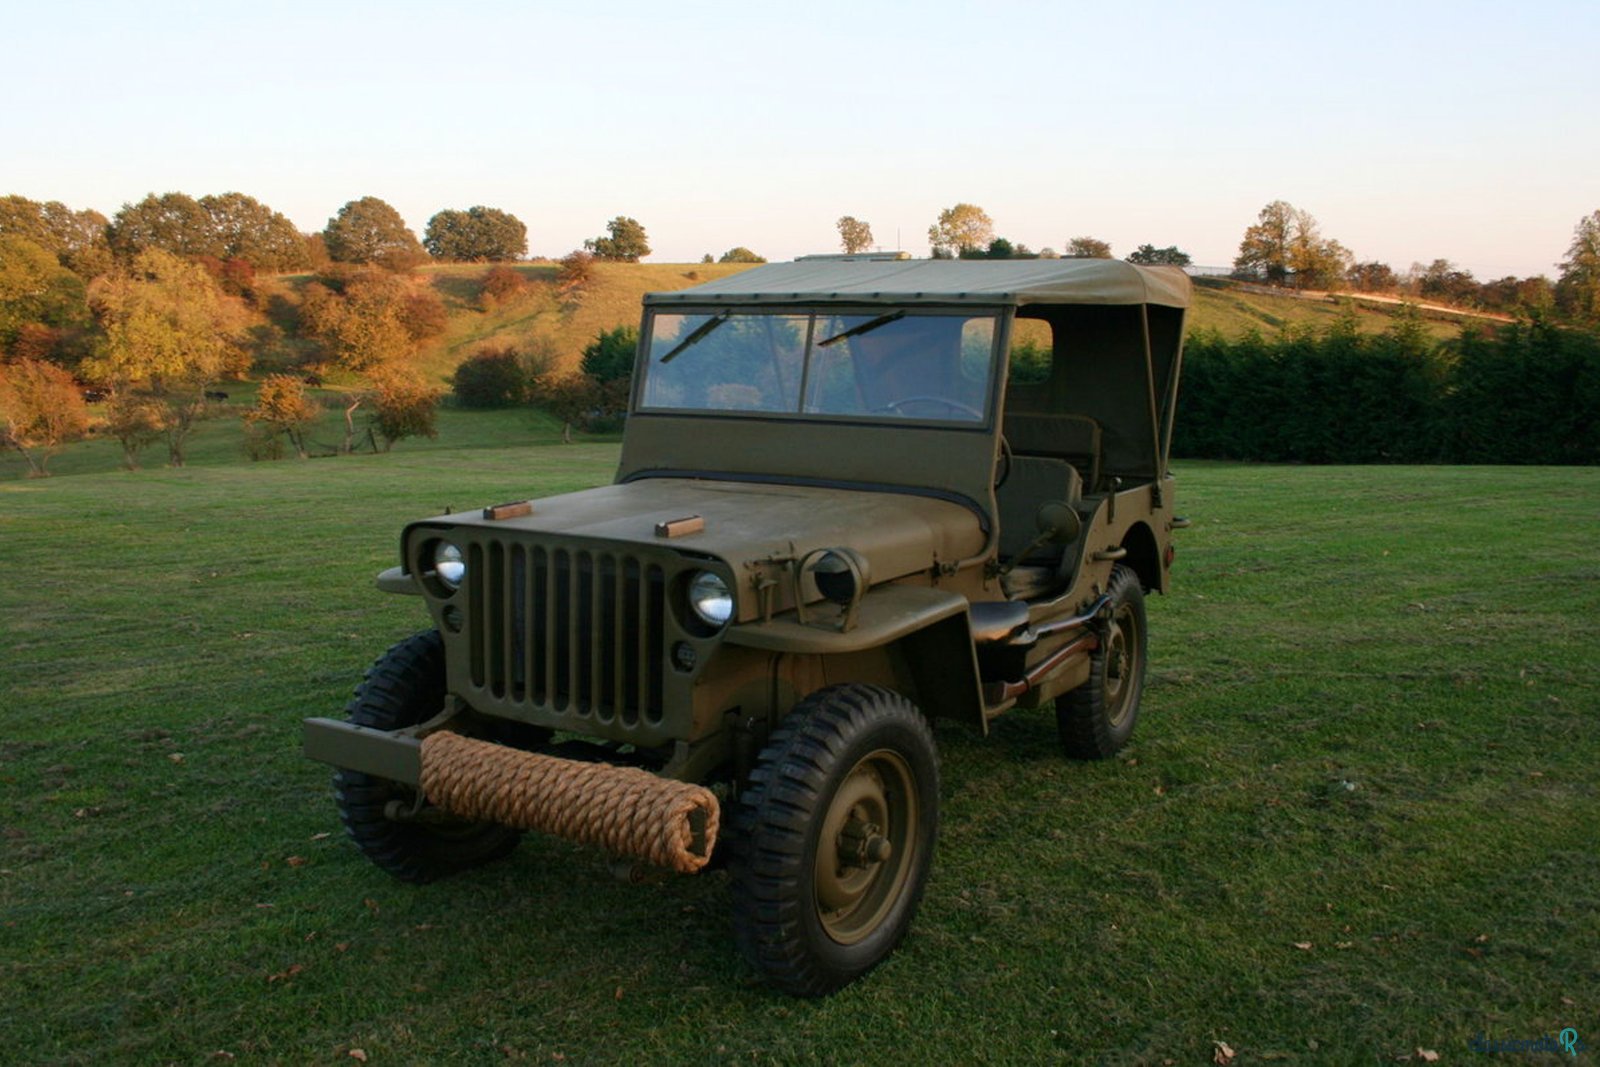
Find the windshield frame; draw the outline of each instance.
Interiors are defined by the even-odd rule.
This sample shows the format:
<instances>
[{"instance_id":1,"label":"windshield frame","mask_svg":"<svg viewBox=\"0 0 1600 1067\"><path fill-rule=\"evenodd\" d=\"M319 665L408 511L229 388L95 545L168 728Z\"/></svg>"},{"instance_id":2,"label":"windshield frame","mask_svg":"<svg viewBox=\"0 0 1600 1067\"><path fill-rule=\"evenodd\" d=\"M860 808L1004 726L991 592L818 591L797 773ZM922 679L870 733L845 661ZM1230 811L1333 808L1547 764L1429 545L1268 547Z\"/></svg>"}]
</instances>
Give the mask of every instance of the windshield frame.
<instances>
[{"instance_id":1,"label":"windshield frame","mask_svg":"<svg viewBox=\"0 0 1600 1067\"><path fill-rule=\"evenodd\" d=\"M892 304L810 302L793 304L771 303L755 305L718 303L647 306L640 331L640 344L630 396L629 414L661 418L685 417L810 424L847 424L887 428L916 427L974 433L991 433L998 423L1007 369L1004 354L1012 307L983 304ZM815 365L830 354L818 344L819 325L824 317L859 317L869 320L895 321L915 317L954 317L971 320L988 319L992 324L988 355L988 373L983 380L985 395L981 420L867 413L829 413L806 410L809 400L805 392ZM707 316L709 322L736 316L771 316L807 317L808 323L800 360L801 386L798 410L775 410L654 406L644 403L651 373L659 368L650 355L657 316Z\"/></svg>"}]
</instances>

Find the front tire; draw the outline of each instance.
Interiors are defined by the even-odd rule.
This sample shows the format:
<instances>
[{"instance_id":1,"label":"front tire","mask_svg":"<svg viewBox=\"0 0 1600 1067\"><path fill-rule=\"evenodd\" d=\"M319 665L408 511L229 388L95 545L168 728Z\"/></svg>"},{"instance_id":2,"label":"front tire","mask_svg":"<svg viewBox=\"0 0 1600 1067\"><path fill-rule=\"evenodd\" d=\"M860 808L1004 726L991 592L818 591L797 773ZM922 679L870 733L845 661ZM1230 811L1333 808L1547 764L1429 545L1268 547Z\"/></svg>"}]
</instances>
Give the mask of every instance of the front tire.
<instances>
[{"instance_id":1,"label":"front tire","mask_svg":"<svg viewBox=\"0 0 1600 1067\"><path fill-rule=\"evenodd\" d=\"M456 819L429 808L422 817L402 821L389 817L388 806L397 801L407 809L417 800L415 790L403 784L340 767L333 777L337 807L348 836L368 859L402 881L424 883L500 858L515 849L521 834L505 827ZM390 732L417 725L435 716L443 708L446 684L443 641L437 631L424 631L390 648L367 672L346 709L347 722Z\"/></svg>"},{"instance_id":2,"label":"front tire","mask_svg":"<svg viewBox=\"0 0 1600 1067\"><path fill-rule=\"evenodd\" d=\"M735 934L746 959L773 984L794 995L819 996L835 991L881 962L903 939L922 896L937 835L939 778L937 749L925 718L909 700L880 686L849 684L823 689L799 701L765 745L738 804L731 863Z\"/></svg>"},{"instance_id":3,"label":"front tire","mask_svg":"<svg viewBox=\"0 0 1600 1067\"><path fill-rule=\"evenodd\" d=\"M1111 617L1100 646L1092 655L1090 679L1055 702L1059 738L1067 755L1081 759L1105 759L1114 756L1130 739L1138 716L1146 670L1148 626L1142 586L1136 572L1120 564L1114 567L1108 590L1111 600Z\"/></svg>"}]
</instances>

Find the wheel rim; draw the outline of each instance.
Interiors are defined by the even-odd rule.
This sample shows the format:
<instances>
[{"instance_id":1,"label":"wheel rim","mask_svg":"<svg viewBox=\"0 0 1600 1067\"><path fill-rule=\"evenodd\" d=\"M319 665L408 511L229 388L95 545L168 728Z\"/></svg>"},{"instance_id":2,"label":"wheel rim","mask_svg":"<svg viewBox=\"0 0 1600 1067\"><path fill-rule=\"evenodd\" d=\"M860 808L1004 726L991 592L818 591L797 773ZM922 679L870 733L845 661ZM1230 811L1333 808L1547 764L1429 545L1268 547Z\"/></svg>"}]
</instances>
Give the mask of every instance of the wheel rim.
<instances>
[{"instance_id":1,"label":"wheel rim","mask_svg":"<svg viewBox=\"0 0 1600 1067\"><path fill-rule=\"evenodd\" d=\"M1106 637L1104 691L1109 720L1112 726L1120 726L1127 717L1137 685L1136 675L1139 658L1141 637L1132 605L1119 606L1114 615Z\"/></svg>"},{"instance_id":2,"label":"wheel rim","mask_svg":"<svg viewBox=\"0 0 1600 1067\"><path fill-rule=\"evenodd\" d=\"M853 944L868 936L883 923L904 891L917 855L918 802L909 763L898 753L882 748L863 757L849 770L830 802L816 846L814 884L817 913L826 934L838 943Z\"/></svg>"}]
</instances>

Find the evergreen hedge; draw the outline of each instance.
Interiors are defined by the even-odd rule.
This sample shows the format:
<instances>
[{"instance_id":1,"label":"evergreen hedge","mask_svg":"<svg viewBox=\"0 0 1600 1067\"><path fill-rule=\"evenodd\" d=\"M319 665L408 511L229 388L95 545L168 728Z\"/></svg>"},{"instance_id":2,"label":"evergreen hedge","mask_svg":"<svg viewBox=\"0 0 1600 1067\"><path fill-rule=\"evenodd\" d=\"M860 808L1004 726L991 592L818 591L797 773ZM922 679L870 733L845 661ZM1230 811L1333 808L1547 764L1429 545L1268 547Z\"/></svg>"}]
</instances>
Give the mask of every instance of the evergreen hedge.
<instances>
[{"instance_id":1,"label":"evergreen hedge","mask_svg":"<svg viewBox=\"0 0 1600 1067\"><path fill-rule=\"evenodd\" d=\"M1183 457L1317 463L1409 463L1600 464L1600 335L1536 322L1467 331L1457 340L1442 343L1429 337L1414 318L1404 317L1382 334L1361 334L1349 318L1323 331L1293 330L1268 340L1256 332L1232 341L1210 332L1192 336L1186 344L1173 451Z\"/></svg>"}]
</instances>

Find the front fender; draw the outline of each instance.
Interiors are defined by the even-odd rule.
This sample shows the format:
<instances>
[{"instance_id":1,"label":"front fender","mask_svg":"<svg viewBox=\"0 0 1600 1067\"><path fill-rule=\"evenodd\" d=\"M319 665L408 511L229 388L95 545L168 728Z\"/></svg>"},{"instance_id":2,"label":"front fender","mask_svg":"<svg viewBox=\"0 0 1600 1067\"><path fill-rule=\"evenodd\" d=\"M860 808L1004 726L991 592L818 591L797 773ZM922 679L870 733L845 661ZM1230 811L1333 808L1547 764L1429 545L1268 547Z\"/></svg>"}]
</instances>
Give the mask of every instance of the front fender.
<instances>
[{"instance_id":1,"label":"front fender","mask_svg":"<svg viewBox=\"0 0 1600 1067\"><path fill-rule=\"evenodd\" d=\"M967 598L960 594L923 586L887 585L870 591L861 599L856 625L844 633L831 626L801 624L794 616L730 626L722 639L730 644L778 652L808 655L840 655L882 649L887 653L910 698L929 716L965 721L986 732L978 665L970 631Z\"/></svg>"}]
</instances>

